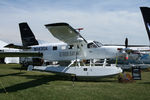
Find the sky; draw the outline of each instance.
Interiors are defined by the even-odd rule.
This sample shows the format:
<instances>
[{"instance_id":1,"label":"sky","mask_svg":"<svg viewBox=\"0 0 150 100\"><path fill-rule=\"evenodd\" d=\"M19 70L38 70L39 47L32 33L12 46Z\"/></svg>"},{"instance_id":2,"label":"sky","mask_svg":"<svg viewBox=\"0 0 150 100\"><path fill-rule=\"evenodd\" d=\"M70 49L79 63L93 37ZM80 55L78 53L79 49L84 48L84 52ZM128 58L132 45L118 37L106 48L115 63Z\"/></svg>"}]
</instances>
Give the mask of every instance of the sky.
<instances>
[{"instance_id":1,"label":"sky","mask_svg":"<svg viewBox=\"0 0 150 100\"><path fill-rule=\"evenodd\" d=\"M105 44L124 44L125 39L127 36L129 40L129 44L149 44L148 36L147 35L143 20L139 7L144 6L150 7L150 0L0 0L0 40L4 41L8 43L21 44L20 32L18 24L22 22L27 22L38 40L42 40L53 43L55 42L59 42L59 40L55 39L51 34L43 25L52 23L65 22L69 24L74 28L79 28L81 27L85 29L81 31L81 35L87 40L95 40L101 42Z\"/></svg>"}]
</instances>

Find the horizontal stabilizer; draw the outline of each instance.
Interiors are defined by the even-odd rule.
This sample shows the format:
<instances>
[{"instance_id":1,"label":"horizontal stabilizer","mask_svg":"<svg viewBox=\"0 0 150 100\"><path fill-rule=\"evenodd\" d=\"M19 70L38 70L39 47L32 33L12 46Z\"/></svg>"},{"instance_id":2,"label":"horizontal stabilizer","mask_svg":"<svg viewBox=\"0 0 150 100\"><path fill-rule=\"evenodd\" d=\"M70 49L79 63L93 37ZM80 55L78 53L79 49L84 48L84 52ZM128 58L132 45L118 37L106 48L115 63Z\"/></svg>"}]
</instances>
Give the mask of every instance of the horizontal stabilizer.
<instances>
[{"instance_id":1,"label":"horizontal stabilizer","mask_svg":"<svg viewBox=\"0 0 150 100\"><path fill-rule=\"evenodd\" d=\"M9 44L3 47L7 48L20 49L31 49L31 47L22 46L11 44Z\"/></svg>"},{"instance_id":2,"label":"horizontal stabilizer","mask_svg":"<svg viewBox=\"0 0 150 100\"><path fill-rule=\"evenodd\" d=\"M36 52L29 52L25 51L27 52L24 51L22 52L0 52L0 58L9 57L42 57L44 55L42 53Z\"/></svg>"}]
</instances>

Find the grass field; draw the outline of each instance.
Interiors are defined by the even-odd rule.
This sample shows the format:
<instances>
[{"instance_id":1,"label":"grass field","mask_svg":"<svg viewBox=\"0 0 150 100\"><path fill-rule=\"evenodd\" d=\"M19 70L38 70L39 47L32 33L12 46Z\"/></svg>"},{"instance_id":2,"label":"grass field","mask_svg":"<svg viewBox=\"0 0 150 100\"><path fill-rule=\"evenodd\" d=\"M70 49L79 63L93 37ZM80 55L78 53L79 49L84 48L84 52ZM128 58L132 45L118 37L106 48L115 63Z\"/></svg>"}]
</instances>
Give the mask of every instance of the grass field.
<instances>
[{"instance_id":1,"label":"grass field","mask_svg":"<svg viewBox=\"0 0 150 100\"><path fill-rule=\"evenodd\" d=\"M150 72L142 72L142 80L137 81L132 83L118 83L117 78L115 77L99 79L98 80L94 82L90 81L79 81L75 82L73 87L73 83L71 80L71 76L67 76L44 72L31 71L27 71L23 70L20 73L20 65L14 64L7 65L1 64L0 67L0 100L149 100L150 98ZM7 92L6 94L3 87L5 87L5 88Z\"/></svg>"}]
</instances>

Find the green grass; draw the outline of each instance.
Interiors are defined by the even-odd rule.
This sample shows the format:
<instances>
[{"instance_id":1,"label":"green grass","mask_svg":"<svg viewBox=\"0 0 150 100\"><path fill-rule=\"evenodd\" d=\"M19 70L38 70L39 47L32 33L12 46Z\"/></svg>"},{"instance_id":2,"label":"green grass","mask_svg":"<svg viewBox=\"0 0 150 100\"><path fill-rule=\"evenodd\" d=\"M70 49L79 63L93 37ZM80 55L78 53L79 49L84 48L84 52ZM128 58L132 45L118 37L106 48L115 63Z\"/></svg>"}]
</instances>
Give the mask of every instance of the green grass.
<instances>
[{"instance_id":1,"label":"green grass","mask_svg":"<svg viewBox=\"0 0 150 100\"><path fill-rule=\"evenodd\" d=\"M26 71L24 70L20 72L20 65L14 64L7 65L1 64L0 67L0 82L3 84L0 84L0 100L149 100L150 98L150 72L142 72L142 80L137 81L132 83L118 83L117 79L116 77L99 79L95 82L89 81L79 81L75 82L73 87L73 83L71 80L71 76L69 76L58 74L49 73L45 72L31 71ZM8 93L6 94L2 86L3 85Z\"/></svg>"}]
</instances>

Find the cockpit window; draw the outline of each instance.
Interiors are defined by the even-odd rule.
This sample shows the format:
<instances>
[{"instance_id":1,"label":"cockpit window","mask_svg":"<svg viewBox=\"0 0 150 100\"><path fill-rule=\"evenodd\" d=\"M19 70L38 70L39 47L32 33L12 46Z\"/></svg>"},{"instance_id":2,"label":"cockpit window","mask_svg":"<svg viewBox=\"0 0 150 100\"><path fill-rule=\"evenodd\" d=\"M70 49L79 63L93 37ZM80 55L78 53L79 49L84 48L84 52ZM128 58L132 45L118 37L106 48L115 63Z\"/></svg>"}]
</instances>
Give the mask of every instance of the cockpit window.
<instances>
[{"instance_id":1,"label":"cockpit window","mask_svg":"<svg viewBox=\"0 0 150 100\"><path fill-rule=\"evenodd\" d=\"M53 46L53 50L57 50L57 46Z\"/></svg>"},{"instance_id":2,"label":"cockpit window","mask_svg":"<svg viewBox=\"0 0 150 100\"><path fill-rule=\"evenodd\" d=\"M68 49L73 49L75 47L72 45L68 45Z\"/></svg>"},{"instance_id":3,"label":"cockpit window","mask_svg":"<svg viewBox=\"0 0 150 100\"><path fill-rule=\"evenodd\" d=\"M101 47L103 44L99 42L95 41L92 41L99 47Z\"/></svg>"},{"instance_id":4,"label":"cockpit window","mask_svg":"<svg viewBox=\"0 0 150 100\"><path fill-rule=\"evenodd\" d=\"M87 47L88 48L97 48L97 46L92 42L88 44Z\"/></svg>"},{"instance_id":5,"label":"cockpit window","mask_svg":"<svg viewBox=\"0 0 150 100\"><path fill-rule=\"evenodd\" d=\"M66 46L61 46L61 49L64 50L66 49Z\"/></svg>"}]
</instances>

